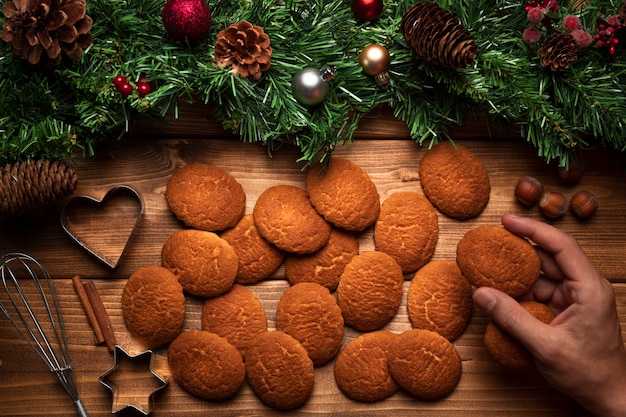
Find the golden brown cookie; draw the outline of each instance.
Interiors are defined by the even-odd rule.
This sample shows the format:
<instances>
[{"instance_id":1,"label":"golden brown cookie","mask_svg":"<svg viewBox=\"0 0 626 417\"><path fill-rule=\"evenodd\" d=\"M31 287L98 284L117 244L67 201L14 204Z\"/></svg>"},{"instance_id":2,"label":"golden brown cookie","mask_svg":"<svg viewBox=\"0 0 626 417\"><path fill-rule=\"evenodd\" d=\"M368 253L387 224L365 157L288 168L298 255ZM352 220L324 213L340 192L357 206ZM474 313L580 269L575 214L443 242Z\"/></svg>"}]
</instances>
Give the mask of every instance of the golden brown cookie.
<instances>
[{"instance_id":1,"label":"golden brown cookie","mask_svg":"<svg viewBox=\"0 0 626 417\"><path fill-rule=\"evenodd\" d=\"M259 233L254 222L252 214L246 214L234 228L224 231L220 236L231 245L237 254L239 267L236 282L243 284L252 284L268 277L276 271L284 261L285 253L264 239Z\"/></svg>"},{"instance_id":2,"label":"golden brown cookie","mask_svg":"<svg viewBox=\"0 0 626 417\"><path fill-rule=\"evenodd\" d=\"M258 335L254 342L246 352L246 370L249 383L253 391L261 401L269 406L279 410L291 410L299 407L307 401L312 393L315 381L313 363L309 357L307 352L297 340L281 331L268 331Z\"/></svg>"},{"instance_id":3,"label":"golden brown cookie","mask_svg":"<svg viewBox=\"0 0 626 417\"><path fill-rule=\"evenodd\" d=\"M295 285L284 291L278 303L276 313L276 325L277 329L286 333L296 339L307 351L310 358L315 366L320 366L325 364L335 357L341 348L344 332L344 321L341 310L337 305L335 298L331 295L328 289L319 284L311 282L303 282Z\"/></svg>"},{"instance_id":4,"label":"golden brown cookie","mask_svg":"<svg viewBox=\"0 0 626 417\"><path fill-rule=\"evenodd\" d=\"M472 299L472 287L454 262L442 261L430 261L416 273L410 284L407 297L407 307L409 319L413 327L430 330L438 333L452 341L461 335L466 329L471 317L473 304Z\"/></svg>"},{"instance_id":5,"label":"golden brown cookie","mask_svg":"<svg viewBox=\"0 0 626 417\"><path fill-rule=\"evenodd\" d=\"M524 346L519 342L492 322L489 322L486 328L484 338L484 343L485 347L492 358L507 368L517 370L528 370L533 369L535 365L532 356ZM547 305L533 301L523 301L519 304L536 318L542 322L548 324L555 318L555 314Z\"/></svg>"},{"instance_id":6,"label":"golden brown cookie","mask_svg":"<svg viewBox=\"0 0 626 417\"><path fill-rule=\"evenodd\" d=\"M203 304L201 322L202 329L215 333L223 337L240 350L240 354L245 357L245 350L258 334L267 330L267 318L263 307L259 299L246 287L239 284L234 284L230 291L223 295L205 300Z\"/></svg>"},{"instance_id":7,"label":"golden brown cookie","mask_svg":"<svg viewBox=\"0 0 626 417\"><path fill-rule=\"evenodd\" d=\"M478 157L467 148L457 143L445 142L433 146L421 160L419 170L421 185L427 197L441 212L450 217L458 219L468 219L478 216L485 208L489 200L491 187L487 169Z\"/></svg>"},{"instance_id":8,"label":"golden brown cookie","mask_svg":"<svg viewBox=\"0 0 626 417\"><path fill-rule=\"evenodd\" d=\"M290 284L294 285L301 282L315 282L326 287L331 291L335 290L345 266L354 256L358 254L359 244L358 239L354 235L336 228L332 228L328 243L318 251L309 255L301 255L291 254L286 257L285 262L285 274Z\"/></svg>"},{"instance_id":9,"label":"golden brown cookie","mask_svg":"<svg viewBox=\"0 0 626 417\"><path fill-rule=\"evenodd\" d=\"M166 187L166 198L168 205L177 218L190 227L208 231L220 231L235 226L244 214L246 197L242 187L235 178L222 169L208 164L195 163L178 168L171 176Z\"/></svg>"},{"instance_id":10,"label":"golden brown cookie","mask_svg":"<svg viewBox=\"0 0 626 417\"><path fill-rule=\"evenodd\" d=\"M214 297L225 293L230 290L236 278L238 269L238 258L233 248L215 233L192 229L187 229L176 232L169 237L163 246L161 254L163 266L175 274L186 292L201 297Z\"/></svg>"},{"instance_id":11,"label":"golden brown cookie","mask_svg":"<svg viewBox=\"0 0 626 417\"><path fill-rule=\"evenodd\" d=\"M170 345L168 351L168 363L174 380L184 389L192 394L202 398L218 401L233 397L239 390L245 380L245 366L238 350L225 339L213 333L199 330L191 330L181 333Z\"/></svg>"},{"instance_id":12,"label":"golden brown cookie","mask_svg":"<svg viewBox=\"0 0 626 417\"><path fill-rule=\"evenodd\" d=\"M184 322L185 300L183 289L175 275L165 268L157 266L150 266L137 269L128 279L124 287L122 295L122 314L128 331L148 348L156 348L171 342L181 331Z\"/></svg>"},{"instance_id":13,"label":"golden brown cookie","mask_svg":"<svg viewBox=\"0 0 626 417\"><path fill-rule=\"evenodd\" d=\"M416 271L428 262L434 254L438 238L438 216L433 206L427 198L418 193L405 191L392 194L382 203L381 210L375 225L374 234L374 241L376 250L384 252L392 256L402 268L403 273L408 274Z\"/></svg>"},{"instance_id":14,"label":"golden brown cookie","mask_svg":"<svg viewBox=\"0 0 626 417\"><path fill-rule=\"evenodd\" d=\"M379 194L374 183L366 172L360 167L348 160L337 157L332 157L324 171L319 163L312 167L306 177L306 190L315 209L329 222L340 228L351 231L360 231L374 224L380 210Z\"/></svg>"},{"instance_id":15,"label":"golden brown cookie","mask_svg":"<svg viewBox=\"0 0 626 417\"><path fill-rule=\"evenodd\" d=\"M402 300L404 276L400 267L392 257L383 252L371 251L354 256L351 261L347 264L341 277L337 289L337 302L343 313L345 323L359 331L370 331L379 329L389 322L395 315Z\"/></svg>"},{"instance_id":16,"label":"golden brown cookie","mask_svg":"<svg viewBox=\"0 0 626 417\"><path fill-rule=\"evenodd\" d=\"M330 235L331 227L315 210L311 204L305 191L298 187L290 185L276 185L265 190L258 198L253 211L254 222L260 234L268 241L284 251L302 254L312 253L318 250L326 244Z\"/></svg>"},{"instance_id":17,"label":"golden brown cookie","mask_svg":"<svg viewBox=\"0 0 626 417\"><path fill-rule=\"evenodd\" d=\"M478 287L487 286L492 287L504 292L513 297L519 296L529 291L539 277L541 265L539 257L531 244L525 239L516 235L501 227L495 226L480 226L468 231L457 244L457 263L462 273L472 285Z\"/></svg>"},{"instance_id":18,"label":"golden brown cookie","mask_svg":"<svg viewBox=\"0 0 626 417\"><path fill-rule=\"evenodd\" d=\"M390 374L388 366L388 355L391 345L399 335L386 331L381 330L360 335L347 344L337 357L334 364L334 374L337 385L346 396L357 401L370 402L383 400L396 392L399 387Z\"/></svg>"},{"instance_id":19,"label":"golden brown cookie","mask_svg":"<svg viewBox=\"0 0 626 417\"><path fill-rule=\"evenodd\" d=\"M402 333L391 346L388 359L390 373L399 386L415 397L427 400L435 400L443 398L452 393L458 384L462 373L462 363L459 353L450 341L437 333L422 329L412 329Z\"/></svg>"}]
</instances>

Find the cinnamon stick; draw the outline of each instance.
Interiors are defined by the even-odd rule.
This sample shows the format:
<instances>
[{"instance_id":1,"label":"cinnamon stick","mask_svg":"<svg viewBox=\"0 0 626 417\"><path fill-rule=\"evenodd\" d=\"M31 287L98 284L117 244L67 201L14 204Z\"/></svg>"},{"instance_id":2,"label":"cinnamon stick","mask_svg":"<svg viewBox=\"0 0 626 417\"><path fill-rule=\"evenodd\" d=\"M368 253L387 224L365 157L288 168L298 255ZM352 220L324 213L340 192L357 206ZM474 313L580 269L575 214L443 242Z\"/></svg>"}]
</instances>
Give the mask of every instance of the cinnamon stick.
<instances>
[{"instance_id":1,"label":"cinnamon stick","mask_svg":"<svg viewBox=\"0 0 626 417\"><path fill-rule=\"evenodd\" d=\"M117 343L109 317L98 293L94 283L90 281L84 283L84 287L95 315L103 334L107 348L108 348L109 352L113 352Z\"/></svg>"},{"instance_id":2,"label":"cinnamon stick","mask_svg":"<svg viewBox=\"0 0 626 417\"><path fill-rule=\"evenodd\" d=\"M77 275L72 278L73 285L76 292L78 296L82 306L87 316L87 318L94 333L95 338L98 345L104 342L105 340L104 336L101 329L93 308L84 287L84 284L80 276Z\"/></svg>"}]
</instances>

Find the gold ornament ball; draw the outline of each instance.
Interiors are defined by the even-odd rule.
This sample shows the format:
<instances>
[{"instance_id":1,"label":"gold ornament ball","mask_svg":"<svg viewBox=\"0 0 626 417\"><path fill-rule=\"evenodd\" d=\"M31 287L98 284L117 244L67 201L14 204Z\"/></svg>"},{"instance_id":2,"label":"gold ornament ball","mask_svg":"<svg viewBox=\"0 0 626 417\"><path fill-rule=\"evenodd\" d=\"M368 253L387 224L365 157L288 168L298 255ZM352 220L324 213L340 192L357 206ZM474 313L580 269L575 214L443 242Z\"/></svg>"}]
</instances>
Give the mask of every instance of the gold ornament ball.
<instances>
[{"instance_id":1,"label":"gold ornament ball","mask_svg":"<svg viewBox=\"0 0 626 417\"><path fill-rule=\"evenodd\" d=\"M377 44L370 44L361 51L359 58L359 63L366 75L375 76L385 72L389 68L390 62L390 55L388 51L384 46Z\"/></svg>"}]
</instances>

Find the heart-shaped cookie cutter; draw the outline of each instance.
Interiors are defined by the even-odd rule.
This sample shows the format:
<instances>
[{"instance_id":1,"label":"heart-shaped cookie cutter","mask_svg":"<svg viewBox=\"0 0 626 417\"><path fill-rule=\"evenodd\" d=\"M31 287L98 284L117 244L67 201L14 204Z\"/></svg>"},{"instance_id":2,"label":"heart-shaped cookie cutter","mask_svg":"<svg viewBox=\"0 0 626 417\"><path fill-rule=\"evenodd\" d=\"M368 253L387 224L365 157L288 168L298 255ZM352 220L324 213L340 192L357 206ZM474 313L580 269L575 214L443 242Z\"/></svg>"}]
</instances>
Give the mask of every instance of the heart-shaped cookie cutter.
<instances>
[{"instance_id":1,"label":"heart-shaped cookie cutter","mask_svg":"<svg viewBox=\"0 0 626 417\"><path fill-rule=\"evenodd\" d=\"M101 199L97 199L91 196L85 195L81 195L73 197L66 202L61 211L61 224L64 232L82 248L112 269L116 268L139 224L143 215L144 210L142 198L138 192L131 187L126 185L111 187ZM136 212L136 218L132 227L126 234L118 238L118 240L124 240L123 244L119 244L120 248L115 249L113 254L107 253L92 243L94 242L88 242L88 237L79 235L76 230L78 226L72 223L71 215L73 210L81 203L88 205L90 209L96 209L104 205L115 197L124 194L131 197L136 206L133 213ZM101 240L107 238L101 233L93 232Z\"/></svg>"}]
</instances>

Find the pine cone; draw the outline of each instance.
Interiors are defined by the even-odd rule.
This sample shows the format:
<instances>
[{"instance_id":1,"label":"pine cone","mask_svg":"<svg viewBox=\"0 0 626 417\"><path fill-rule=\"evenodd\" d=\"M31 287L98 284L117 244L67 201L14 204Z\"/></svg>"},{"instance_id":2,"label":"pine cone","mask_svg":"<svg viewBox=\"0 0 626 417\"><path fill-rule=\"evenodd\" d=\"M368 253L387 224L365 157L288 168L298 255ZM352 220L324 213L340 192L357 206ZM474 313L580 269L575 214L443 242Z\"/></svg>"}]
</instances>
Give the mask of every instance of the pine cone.
<instances>
[{"instance_id":1,"label":"pine cone","mask_svg":"<svg viewBox=\"0 0 626 417\"><path fill-rule=\"evenodd\" d=\"M76 187L78 180L77 175L73 169L58 161L39 161L21 162L0 168L1 179L0 186L0 218L17 216L50 206L60 199L72 194Z\"/></svg>"},{"instance_id":2,"label":"pine cone","mask_svg":"<svg viewBox=\"0 0 626 417\"><path fill-rule=\"evenodd\" d=\"M86 13L86 0L10 0L3 4L3 12L7 17L3 22L0 38L11 45L13 53L33 64L41 62L47 66L54 66L60 64L63 54L72 60L80 59L83 49L92 43L93 39L90 33L93 24L92 20Z\"/></svg>"},{"instance_id":3,"label":"pine cone","mask_svg":"<svg viewBox=\"0 0 626 417\"><path fill-rule=\"evenodd\" d=\"M217 62L224 67L233 66L232 72L254 80L260 79L262 72L267 71L270 67L270 60L272 53L272 49L270 45L270 40L261 26L254 26L246 20L233 24L228 28L218 33L216 42L214 55Z\"/></svg>"},{"instance_id":4,"label":"pine cone","mask_svg":"<svg viewBox=\"0 0 626 417\"><path fill-rule=\"evenodd\" d=\"M576 60L578 48L573 37L568 33L551 33L544 41L539 53L542 67L549 67L552 72L565 71L570 68L570 64Z\"/></svg>"},{"instance_id":5,"label":"pine cone","mask_svg":"<svg viewBox=\"0 0 626 417\"><path fill-rule=\"evenodd\" d=\"M415 53L429 62L446 68L453 69L465 67L471 63L477 56L477 46L471 34L450 12L431 2L418 2L404 14L401 23L401 30L407 43Z\"/></svg>"}]
</instances>

